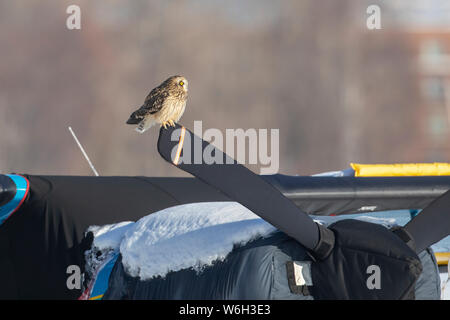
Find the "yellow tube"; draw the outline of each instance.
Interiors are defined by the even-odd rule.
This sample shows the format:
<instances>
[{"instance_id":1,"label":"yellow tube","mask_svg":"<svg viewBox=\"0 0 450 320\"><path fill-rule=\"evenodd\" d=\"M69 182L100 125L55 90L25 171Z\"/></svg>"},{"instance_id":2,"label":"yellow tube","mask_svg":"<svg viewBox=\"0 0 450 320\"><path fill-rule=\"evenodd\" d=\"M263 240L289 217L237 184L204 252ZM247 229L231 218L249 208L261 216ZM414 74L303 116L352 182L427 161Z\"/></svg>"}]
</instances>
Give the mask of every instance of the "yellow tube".
<instances>
[{"instance_id":1,"label":"yellow tube","mask_svg":"<svg viewBox=\"0 0 450 320\"><path fill-rule=\"evenodd\" d=\"M355 177L371 177L394 176L439 176L450 175L450 163L421 163L399 164L362 164L350 163L351 166L355 172Z\"/></svg>"},{"instance_id":2,"label":"yellow tube","mask_svg":"<svg viewBox=\"0 0 450 320\"><path fill-rule=\"evenodd\" d=\"M438 264L439 266L444 265L448 265L448 264L450 257L450 252L435 252L435 256Z\"/></svg>"}]
</instances>

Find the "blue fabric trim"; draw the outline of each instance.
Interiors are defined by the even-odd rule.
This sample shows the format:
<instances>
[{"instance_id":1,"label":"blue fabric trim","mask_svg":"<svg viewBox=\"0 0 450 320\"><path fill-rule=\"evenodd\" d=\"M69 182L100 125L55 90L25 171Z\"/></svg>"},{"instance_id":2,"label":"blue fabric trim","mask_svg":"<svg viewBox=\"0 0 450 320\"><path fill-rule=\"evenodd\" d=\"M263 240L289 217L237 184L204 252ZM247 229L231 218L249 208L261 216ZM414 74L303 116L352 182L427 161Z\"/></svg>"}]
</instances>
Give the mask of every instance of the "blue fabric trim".
<instances>
[{"instance_id":1,"label":"blue fabric trim","mask_svg":"<svg viewBox=\"0 0 450 320\"><path fill-rule=\"evenodd\" d=\"M8 177L13 180L16 186L16 193L13 199L6 204L0 207L0 227L6 219L18 208L22 201L25 196L26 196L28 187L28 181L23 176L10 174L9 173Z\"/></svg>"},{"instance_id":2,"label":"blue fabric trim","mask_svg":"<svg viewBox=\"0 0 450 320\"><path fill-rule=\"evenodd\" d=\"M90 299L101 300L104 294L108 288L109 278L116 261L118 258L119 254L115 253L110 259L102 268L99 272L97 276L93 287L90 295Z\"/></svg>"}]
</instances>

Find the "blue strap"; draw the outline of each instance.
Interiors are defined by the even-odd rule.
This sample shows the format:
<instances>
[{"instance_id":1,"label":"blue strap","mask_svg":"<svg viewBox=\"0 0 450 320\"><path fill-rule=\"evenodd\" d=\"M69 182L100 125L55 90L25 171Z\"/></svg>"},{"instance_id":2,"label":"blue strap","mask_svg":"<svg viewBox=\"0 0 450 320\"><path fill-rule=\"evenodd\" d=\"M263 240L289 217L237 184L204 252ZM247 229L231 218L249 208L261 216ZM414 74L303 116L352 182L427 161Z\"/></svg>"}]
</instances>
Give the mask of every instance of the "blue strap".
<instances>
[{"instance_id":1,"label":"blue strap","mask_svg":"<svg viewBox=\"0 0 450 320\"><path fill-rule=\"evenodd\" d=\"M22 203L28 192L29 185L27 179L22 176L13 174L9 174L8 177L15 183L16 187L16 193L13 199L4 205L0 207L0 227L3 223L9 217L19 208Z\"/></svg>"}]
</instances>

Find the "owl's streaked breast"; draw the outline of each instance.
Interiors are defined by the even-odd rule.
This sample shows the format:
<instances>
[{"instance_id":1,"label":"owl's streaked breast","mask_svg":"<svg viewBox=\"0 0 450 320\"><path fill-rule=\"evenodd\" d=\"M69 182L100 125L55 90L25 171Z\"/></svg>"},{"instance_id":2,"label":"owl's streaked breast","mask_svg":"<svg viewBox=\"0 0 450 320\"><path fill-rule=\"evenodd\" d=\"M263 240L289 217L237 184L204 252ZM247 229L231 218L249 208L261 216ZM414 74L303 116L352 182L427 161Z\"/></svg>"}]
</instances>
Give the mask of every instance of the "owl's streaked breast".
<instances>
[{"instance_id":1,"label":"owl's streaked breast","mask_svg":"<svg viewBox=\"0 0 450 320\"><path fill-rule=\"evenodd\" d=\"M186 100L182 100L171 98L167 98L165 102L164 100L163 106L161 109L155 116L158 120L158 121L163 122L170 120L172 120L176 122L180 119L184 112L186 104Z\"/></svg>"}]
</instances>

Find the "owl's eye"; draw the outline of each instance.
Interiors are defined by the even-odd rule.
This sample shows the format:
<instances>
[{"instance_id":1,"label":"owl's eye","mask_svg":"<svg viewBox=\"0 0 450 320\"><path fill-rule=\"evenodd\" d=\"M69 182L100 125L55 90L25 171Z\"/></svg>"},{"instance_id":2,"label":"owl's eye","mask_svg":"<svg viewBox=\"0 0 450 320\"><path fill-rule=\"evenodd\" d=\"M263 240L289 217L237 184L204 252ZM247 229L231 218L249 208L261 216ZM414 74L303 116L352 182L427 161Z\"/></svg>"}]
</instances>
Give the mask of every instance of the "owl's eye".
<instances>
[{"instance_id":1,"label":"owl's eye","mask_svg":"<svg viewBox=\"0 0 450 320\"><path fill-rule=\"evenodd\" d=\"M181 80L179 83L180 86L183 86L184 84L183 80L182 82Z\"/></svg>"}]
</instances>

